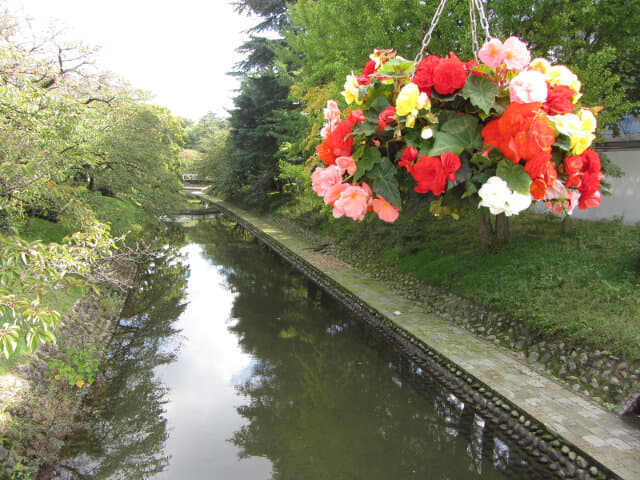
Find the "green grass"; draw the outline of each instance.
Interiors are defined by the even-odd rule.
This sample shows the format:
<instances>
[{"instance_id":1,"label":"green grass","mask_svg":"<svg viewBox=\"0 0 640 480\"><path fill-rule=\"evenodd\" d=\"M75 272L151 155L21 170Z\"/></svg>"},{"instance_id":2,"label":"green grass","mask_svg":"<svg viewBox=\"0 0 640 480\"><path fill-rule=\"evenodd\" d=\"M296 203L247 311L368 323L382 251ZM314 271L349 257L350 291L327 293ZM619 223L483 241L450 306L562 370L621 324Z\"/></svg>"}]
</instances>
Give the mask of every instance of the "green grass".
<instances>
[{"instance_id":1,"label":"green grass","mask_svg":"<svg viewBox=\"0 0 640 480\"><path fill-rule=\"evenodd\" d=\"M24 224L20 231L23 238L31 241L40 240L45 243L59 242L67 235L71 234L74 230L70 225L64 222L53 222L39 218L29 218Z\"/></svg>"},{"instance_id":2,"label":"green grass","mask_svg":"<svg viewBox=\"0 0 640 480\"><path fill-rule=\"evenodd\" d=\"M57 291L50 295L46 299L48 308L58 311L63 316L69 313L78 299L82 296L82 289L79 287L71 287L63 290ZM0 354L0 374L4 374L14 372L17 367L28 360L30 353L27 348L24 336L21 335L15 352L11 355L9 359L6 359L3 354Z\"/></svg>"},{"instance_id":3,"label":"green grass","mask_svg":"<svg viewBox=\"0 0 640 480\"><path fill-rule=\"evenodd\" d=\"M130 200L124 200L117 198L104 196L98 193L87 193L84 198L94 211L98 219L103 222L109 223L111 227L111 233L115 236L120 236L130 232L134 236L140 235L150 220L147 214L138 206Z\"/></svg>"},{"instance_id":4,"label":"green grass","mask_svg":"<svg viewBox=\"0 0 640 480\"><path fill-rule=\"evenodd\" d=\"M371 216L362 222L332 218L328 209L317 198L303 196L296 202L279 208L275 214L287 217L320 234L327 235L355 251L374 258L378 268L395 267L441 289L469 298L491 310L506 314L521 321L540 334L574 343L586 343L630 359L640 358L640 226L623 226L618 222L590 222L573 220L573 235L562 236L560 221L548 215L526 214L510 218L511 242L502 247L485 250L480 245L476 231L476 218L470 213L457 221L451 218L436 219L423 210L411 215L403 215L394 225L384 224Z\"/></svg>"}]
</instances>

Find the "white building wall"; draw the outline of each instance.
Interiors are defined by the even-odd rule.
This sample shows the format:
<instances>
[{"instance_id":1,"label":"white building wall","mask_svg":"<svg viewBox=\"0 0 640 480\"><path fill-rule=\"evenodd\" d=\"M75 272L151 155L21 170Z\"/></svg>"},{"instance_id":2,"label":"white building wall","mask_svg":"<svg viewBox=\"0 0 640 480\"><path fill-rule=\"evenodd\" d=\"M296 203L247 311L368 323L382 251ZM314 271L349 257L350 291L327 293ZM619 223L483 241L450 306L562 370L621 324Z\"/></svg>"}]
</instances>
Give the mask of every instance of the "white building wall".
<instances>
[{"instance_id":1,"label":"white building wall","mask_svg":"<svg viewBox=\"0 0 640 480\"><path fill-rule=\"evenodd\" d=\"M620 218L627 224L633 225L640 222L640 148L631 150L612 150L604 152L612 162L621 168L625 174L620 178L605 177L605 181L609 183L611 195L603 195L601 204L597 207L585 210L576 209L572 216L576 218L594 220L611 220L615 218Z\"/></svg>"}]
</instances>

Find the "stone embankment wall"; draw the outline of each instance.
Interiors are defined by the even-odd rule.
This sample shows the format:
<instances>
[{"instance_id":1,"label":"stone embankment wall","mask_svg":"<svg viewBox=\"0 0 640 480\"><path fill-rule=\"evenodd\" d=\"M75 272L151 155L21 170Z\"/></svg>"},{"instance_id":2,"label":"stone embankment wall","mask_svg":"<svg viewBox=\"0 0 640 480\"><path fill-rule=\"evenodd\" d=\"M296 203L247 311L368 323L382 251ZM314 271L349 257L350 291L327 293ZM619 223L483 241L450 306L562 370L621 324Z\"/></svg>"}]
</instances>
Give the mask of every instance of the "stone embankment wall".
<instances>
[{"instance_id":1,"label":"stone embankment wall","mask_svg":"<svg viewBox=\"0 0 640 480\"><path fill-rule=\"evenodd\" d=\"M468 402L485 418L489 419L505 436L510 438L525 457L531 458L537 466L543 468L550 478L620 479L617 474L582 450L543 425L523 409L485 384L480 382L462 368L444 357L420 339L396 325L386 317L354 295L335 280L323 273L272 236L276 232L268 228L271 233L267 233L227 208L220 201L215 204L230 218L252 233L317 283L322 288L340 301L366 321L390 343L396 345L399 351L413 362L416 367L429 372L464 402ZM392 284L401 289L410 300L419 298L421 287L407 278L403 286L396 277ZM438 295L442 304L442 292L432 291L433 295ZM375 278L383 279L379 273L370 272ZM290 233L295 229L289 224L285 229ZM360 259L357 263L367 265L367 259ZM323 249L329 248L330 242L324 242ZM633 462L630 468L640 471ZM429 305L429 301L425 300L423 305ZM459 304L454 308L459 312Z\"/></svg>"}]
</instances>

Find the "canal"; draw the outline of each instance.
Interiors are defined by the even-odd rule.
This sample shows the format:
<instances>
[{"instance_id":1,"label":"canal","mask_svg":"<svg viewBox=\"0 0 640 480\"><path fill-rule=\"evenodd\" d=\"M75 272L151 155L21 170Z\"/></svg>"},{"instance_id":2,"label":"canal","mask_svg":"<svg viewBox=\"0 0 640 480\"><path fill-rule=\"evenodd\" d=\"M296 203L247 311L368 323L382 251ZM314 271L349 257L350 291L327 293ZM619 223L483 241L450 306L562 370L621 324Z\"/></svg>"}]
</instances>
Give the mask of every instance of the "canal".
<instances>
[{"instance_id":1,"label":"canal","mask_svg":"<svg viewBox=\"0 0 640 480\"><path fill-rule=\"evenodd\" d=\"M87 402L84 426L75 433L65 453L64 469L57 478L136 479L306 479L541 479L549 476L517 453L484 419L424 372L381 341L366 325L241 228L218 216L173 230L163 251L140 269L138 283L127 301L103 375Z\"/></svg>"}]
</instances>

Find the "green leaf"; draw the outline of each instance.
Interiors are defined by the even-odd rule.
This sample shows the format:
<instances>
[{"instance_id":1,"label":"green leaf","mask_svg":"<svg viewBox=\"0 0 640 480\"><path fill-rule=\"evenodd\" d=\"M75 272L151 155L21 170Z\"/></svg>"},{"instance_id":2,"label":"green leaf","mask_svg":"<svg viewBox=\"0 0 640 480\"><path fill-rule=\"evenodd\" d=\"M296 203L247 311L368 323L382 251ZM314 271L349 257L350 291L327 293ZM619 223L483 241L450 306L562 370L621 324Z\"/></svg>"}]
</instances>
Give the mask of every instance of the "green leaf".
<instances>
[{"instance_id":1,"label":"green leaf","mask_svg":"<svg viewBox=\"0 0 640 480\"><path fill-rule=\"evenodd\" d=\"M401 202L396 175L396 169L388 158L384 157L381 162L376 165L370 172L367 177L373 182L373 191L395 206L399 208L401 207Z\"/></svg>"},{"instance_id":2,"label":"green leaf","mask_svg":"<svg viewBox=\"0 0 640 480\"><path fill-rule=\"evenodd\" d=\"M476 184L478 185L482 185L487 182L490 177L494 176L492 172L490 171L483 171L485 172L480 172L476 174L472 177L472 181Z\"/></svg>"},{"instance_id":3,"label":"green leaf","mask_svg":"<svg viewBox=\"0 0 640 480\"><path fill-rule=\"evenodd\" d=\"M27 335L27 345L30 352L33 352L37 346L39 338L38 339L38 334L35 332L29 332L31 333Z\"/></svg>"},{"instance_id":4,"label":"green leaf","mask_svg":"<svg viewBox=\"0 0 640 480\"><path fill-rule=\"evenodd\" d=\"M361 158L364 152L365 147L366 146L362 145L356 149L352 154L352 158L354 158L354 160L357 160Z\"/></svg>"},{"instance_id":5,"label":"green leaf","mask_svg":"<svg viewBox=\"0 0 640 480\"><path fill-rule=\"evenodd\" d=\"M371 136L375 132L379 125L368 122L360 122L354 130L353 132L354 136L357 135Z\"/></svg>"},{"instance_id":6,"label":"green leaf","mask_svg":"<svg viewBox=\"0 0 640 480\"><path fill-rule=\"evenodd\" d=\"M377 116L383 111L390 106L390 104L386 97L382 96L380 96L373 102L370 108L376 113L376 119L377 121Z\"/></svg>"},{"instance_id":7,"label":"green leaf","mask_svg":"<svg viewBox=\"0 0 640 480\"><path fill-rule=\"evenodd\" d=\"M394 77L401 77L411 72L414 66L414 62L400 57L396 57L387 61L383 66L378 72L388 74L383 76Z\"/></svg>"},{"instance_id":8,"label":"green leaf","mask_svg":"<svg viewBox=\"0 0 640 480\"><path fill-rule=\"evenodd\" d=\"M438 156L446 152L452 152L458 156L465 150L472 153L474 149L482 149L482 138L478 121L476 118L468 115L460 115L444 123L438 132L434 132L434 145L429 151L429 156Z\"/></svg>"},{"instance_id":9,"label":"green leaf","mask_svg":"<svg viewBox=\"0 0 640 480\"><path fill-rule=\"evenodd\" d=\"M489 114L490 110L495 104L495 100L499 90L497 85L488 78L470 74L464 87L460 93L463 97L470 100L472 104L481 109L485 114Z\"/></svg>"},{"instance_id":10,"label":"green leaf","mask_svg":"<svg viewBox=\"0 0 640 480\"><path fill-rule=\"evenodd\" d=\"M490 73L493 69L494 68L487 66L489 65L481 64L476 64L471 68L475 71L480 72L485 74Z\"/></svg>"},{"instance_id":11,"label":"green leaf","mask_svg":"<svg viewBox=\"0 0 640 480\"><path fill-rule=\"evenodd\" d=\"M507 159L498 163L496 175L506 181L510 189L524 195L529 195L530 191L531 179L520 164L515 164Z\"/></svg>"},{"instance_id":12,"label":"green leaf","mask_svg":"<svg viewBox=\"0 0 640 480\"><path fill-rule=\"evenodd\" d=\"M361 159L357 163L357 170L354 176L354 180L358 180L364 176L366 172L372 169L375 165L380 163L382 159L380 152L377 147L372 147L368 146L365 149Z\"/></svg>"},{"instance_id":13,"label":"green leaf","mask_svg":"<svg viewBox=\"0 0 640 480\"><path fill-rule=\"evenodd\" d=\"M570 137L567 136L560 133L557 137L555 142L553 146L565 151L570 151L570 147L571 141Z\"/></svg>"},{"instance_id":14,"label":"green leaf","mask_svg":"<svg viewBox=\"0 0 640 480\"><path fill-rule=\"evenodd\" d=\"M465 187L465 191L461 197L463 199L468 197L476 193L478 190L474 183L471 181L467 181Z\"/></svg>"},{"instance_id":15,"label":"green leaf","mask_svg":"<svg viewBox=\"0 0 640 480\"><path fill-rule=\"evenodd\" d=\"M360 86L360 87L358 90L359 95L358 96L359 100L361 101L366 97L369 87L367 86Z\"/></svg>"},{"instance_id":16,"label":"green leaf","mask_svg":"<svg viewBox=\"0 0 640 480\"><path fill-rule=\"evenodd\" d=\"M494 164L495 162L480 153L476 153L471 158L470 162L477 167L478 171L482 171Z\"/></svg>"}]
</instances>

